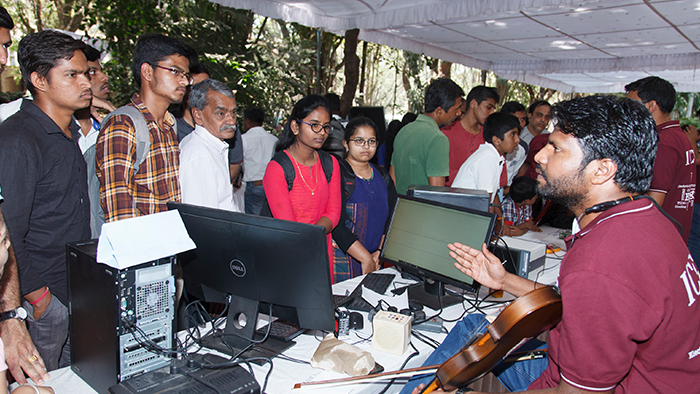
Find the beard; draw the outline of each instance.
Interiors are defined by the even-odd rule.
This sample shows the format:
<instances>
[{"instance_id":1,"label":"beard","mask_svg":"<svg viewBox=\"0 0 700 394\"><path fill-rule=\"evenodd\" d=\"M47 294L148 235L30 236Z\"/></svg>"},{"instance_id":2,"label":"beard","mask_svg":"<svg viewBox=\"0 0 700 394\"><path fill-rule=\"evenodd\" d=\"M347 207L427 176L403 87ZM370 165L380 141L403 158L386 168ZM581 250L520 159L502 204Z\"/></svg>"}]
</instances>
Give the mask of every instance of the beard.
<instances>
[{"instance_id":1,"label":"beard","mask_svg":"<svg viewBox=\"0 0 700 394\"><path fill-rule=\"evenodd\" d=\"M586 196L587 192L584 185L583 171L568 175L562 176L556 179L549 179L539 165L537 167L545 181L544 185L538 182L536 192L542 197L565 206L571 210L581 204Z\"/></svg>"}]
</instances>

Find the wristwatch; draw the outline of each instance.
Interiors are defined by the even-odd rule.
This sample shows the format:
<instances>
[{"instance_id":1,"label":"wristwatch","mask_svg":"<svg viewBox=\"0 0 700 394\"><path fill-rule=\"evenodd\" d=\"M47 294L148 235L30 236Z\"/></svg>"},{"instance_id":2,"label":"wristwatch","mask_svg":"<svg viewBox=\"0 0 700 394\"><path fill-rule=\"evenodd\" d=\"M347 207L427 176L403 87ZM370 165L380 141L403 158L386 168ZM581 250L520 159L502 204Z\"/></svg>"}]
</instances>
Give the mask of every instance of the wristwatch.
<instances>
[{"instance_id":1,"label":"wristwatch","mask_svg":"<svg viewBox=\"0 0 700 394\"><path fill-rule=\"evenodd\" d=\"M26 310L22 307L20 306L12 310L0 313L0 322L14 318L21 320L19 321L23 321L27 318L28 314Z\"/></svg>"}]
</instances>

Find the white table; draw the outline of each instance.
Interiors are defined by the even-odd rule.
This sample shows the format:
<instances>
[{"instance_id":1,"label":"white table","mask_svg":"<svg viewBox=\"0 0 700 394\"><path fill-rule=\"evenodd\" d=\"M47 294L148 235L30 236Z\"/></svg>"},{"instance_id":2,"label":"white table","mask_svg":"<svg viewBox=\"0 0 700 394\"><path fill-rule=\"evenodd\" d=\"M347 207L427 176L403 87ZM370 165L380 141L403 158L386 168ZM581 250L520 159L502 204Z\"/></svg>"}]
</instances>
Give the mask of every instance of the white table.
<instances>
[{"instance_id":1,"label":"white table","mask_svg":"<svg viewBox=\"0 0 700 394\"><path fill-rule=\"evenodd\" d=\"M275 357L273 370L265 392L273 394L296 393L322 393L325 389L306 389L302 391L293 391L293 385L300 382L324 380L347 377L343 374L315 369L307 364L300 364ZM529 275L530 279L546 284L556 284L560 261L564 254L563 241L558 239L558 229L543 227L543 233L528 232L522 238L540 242L553 243L563 248L556 256L548 254L545 265ZM410 345L402 357L372 350L371 341L360 338L370 338L372 331L367 317L364 313L364 330L358 331L351 331L351 335L343 340L371 353L376 361L389 371L398 369L413 351ZM56 393L97 393L68 367L51 372L51 379L45 384L53 387ZM296 338L296 345L284 352L286 356L301 360L309 361L323 336L319 333L316 337L309 335L302 335ZM358 384L332 388L331 392L341 394L377 393L384 389L386 381L369 384ZM420 366L432 351L431 347L413 337L412 342L420 353L409 361L405 368ZM352 291L363 278L359 277L334 285L333 290L335 294L346 294L346 290ZM456 319L466 311L461 303L444 309L440 316L444 319ZM253 366L256 379L262 387L269 366ZM409 280L402 279L394 268L382 270L382 273L396 273L395 283L409 283ZM505 306L501 304L484 308L487 314L496 313ZM447 334L441 334L422 332L440 343ZM386 393L398 393L403 385L396 383ZM488 289L482 288L479 292L480 299L486 296ZM486 301L503 301L511 299L507 293L503 299L490 299ZM455 323L445 321L445 326L449 331ZM184 339L186 333L179 332L180 339ZM431 310L426 309L426 315L432 316ZM389 290L395 288L390 285Z\"/></svg>"}]
</instances>

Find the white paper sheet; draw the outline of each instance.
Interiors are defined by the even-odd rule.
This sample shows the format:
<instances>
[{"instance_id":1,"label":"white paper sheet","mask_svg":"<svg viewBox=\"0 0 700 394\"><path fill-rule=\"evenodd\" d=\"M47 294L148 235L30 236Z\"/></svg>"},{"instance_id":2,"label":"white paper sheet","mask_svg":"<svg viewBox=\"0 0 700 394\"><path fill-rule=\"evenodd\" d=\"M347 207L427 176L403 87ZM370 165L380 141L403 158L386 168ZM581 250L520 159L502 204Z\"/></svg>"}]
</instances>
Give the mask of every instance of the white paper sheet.
<instances>
[{"instance_id":1,"label":"white paper sheet","mask_svg":"<svg viewBox=\"0 0 700 394\"><path fill-rule=\"evenodd\" d=\"M196 248L195 244L189 237L178 211L174 210L155 214L142 216L104 224L98 241L97 256L97 261L118 269L123 269L146 262L173 255Z\"/></svg>"}]
</instances>

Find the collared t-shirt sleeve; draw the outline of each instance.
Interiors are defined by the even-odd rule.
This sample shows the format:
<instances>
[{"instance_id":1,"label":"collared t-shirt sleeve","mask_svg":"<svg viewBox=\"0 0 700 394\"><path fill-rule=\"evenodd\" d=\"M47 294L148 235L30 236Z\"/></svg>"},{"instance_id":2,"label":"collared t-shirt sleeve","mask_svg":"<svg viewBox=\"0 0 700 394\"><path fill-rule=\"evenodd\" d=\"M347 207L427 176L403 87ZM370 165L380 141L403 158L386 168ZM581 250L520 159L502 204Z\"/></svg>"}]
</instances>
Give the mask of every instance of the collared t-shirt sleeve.
<instances>
[{"instance_id":1,"label":"collared t-shirt sleeve","mask_svg":"<svg viewBox=\"0 0 700 394\"><path fill-rule=\"evenodd\" d=\"M103 125L96 144L96 167L97 175L100 180L100 200L105 216L105 221L110 222L137 216L134 206L134 199L136 184L134 179L136 156L136 147L135 128L130 118L125 115L116 115L107 120Z\"/></svg>"},{"instance_id":2,"label":"collared t-shirt sleeve","mask_svg":"<svg viewBox=\"0 0 700 394\"><path fill-rule=\"evenodd\" d=\"M657 149L657 155L654 163L652 180L650 187L650 191L668 193L673 186L676 175L679 165L685 163L679 155L679 151L665 143L660 142Z\"/></svg>"},{"instance_id":3,"label":"collared t-shirt sleeve","mask_svg":"<svg viewBox=\"0 0 700 394\"><path fill-rule=\"evenodd\" d=\"M216 158L206 154L198 154L188 158L185 162L182 158L179 173L182 196L182 201L185 203L214 208L219 208L219 203L218 193L211 191L217 191L221 179L217 179L217 173L211 169L216 168Z\"/></svg>"},{"instance_id":4,"label":"collared t-shirt sleeve","mask_svg":"<svg viewBox=\"0 0 700 394\"><path fill-rule=\"evenodd\" d=\"M33 203L40 171L38 167L37 158L16 147L7 149L0 148L0 181L5 188L4 193L5 200L2 205L2 211L11 239L21 281L21 293L27 294L44 286L45 284L35 266L38 262L33 260L27 249L25 242L29 229Z\"/></svg>"},{"instance_id":5,"label":"collared t-shirt sleeve","mask_svg":"<svg viewBox=\"0 0 700 394\"><path fill-rule=\"evenodd\" d=\"M426 164L426 173L427 177L441 177L449 175L449 139L443 134L439 132L439 135L432 139L427 153Z\"/></svg>"},{"instance_id":6,"label":"collared t-shirt sleeve","mask_svg":"<svg viewBox=\"0 0 700 394\"><path fill-rule=\"evenodd\" d=\"M559 324L558 348L552 350L557 356L558 365L552 365L531 385L530 389L556 386L560 378L570 384L583 390L602 391L613 389L629 372L639 345L650 338L662 318L631 289L605 275L589 271L582 271L570 274L561 279L562 301L566 306L562 320Z\"/></svg>"},{"instance_id":7,"label":"collared t-shirt sleeve","mask_svg":"<svg viewBox=\"0 0 700 394\"><path fill-rule=\"evenodd\" d=\"M494 194L499 188L502 165L498 162L498 158L494 158L490 156L482 156L481 161L473 172L475 189L481 190L485 190L490 194Z\"/></svg>"}]
</instances>

